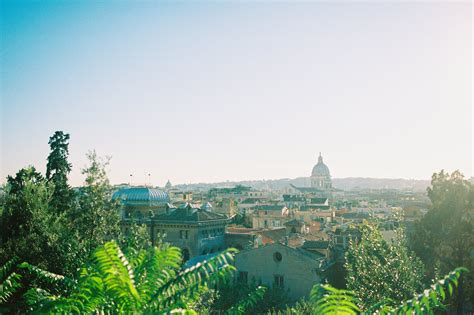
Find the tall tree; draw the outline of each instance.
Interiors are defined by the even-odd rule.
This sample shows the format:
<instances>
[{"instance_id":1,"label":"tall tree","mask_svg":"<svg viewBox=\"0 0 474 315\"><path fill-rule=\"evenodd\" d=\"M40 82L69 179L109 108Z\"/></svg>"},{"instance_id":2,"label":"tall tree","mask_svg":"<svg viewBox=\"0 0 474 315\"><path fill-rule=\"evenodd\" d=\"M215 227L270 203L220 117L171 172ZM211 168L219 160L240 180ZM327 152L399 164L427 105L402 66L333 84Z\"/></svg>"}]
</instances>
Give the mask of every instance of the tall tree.
<instances>
[{"instance_id":1,"label":"tall tree","mask_svg":"<svg viewBox=\"0 0 474 315\"><path fill-rule=\"evenodd\" d=\"M359 242L351 241L347 252L345 265L347 272L346 280L348 289L356 291L359 299L363 308L377 303L383 300L388 300L394 303L398 303L405 299L411 298L415 292L422 288L423 268L421 261L410 252L406 245L406 239L403 229L397 229L395 238L390 242L384 240L381 233L374 224L366 223L360 227L361 231L361 238Z\"/></svg>"},{"instance_id":2,"label":"tall tree","mask_svg":"<svg viewBox=\"0 0 474 315\"><path fill-rule=\"evenodd\" d=\"M68 184L68 175L71 170L71 165L68 161L69 151L69 140L70 136L62 131L57 131L49 138L49 143L51 151L47 159L47 164L46 177L48 181L54 184L54 189L53 196L51 203L52 208L57 214L65 212L73 208L74 192Z\"/></svg>"},{"instance_id":3,"label":"tall tree","mask_svg":"<svg viewBox=\"0 0 474 315\"><path fill-rule=\"evenodd\" d=\"M64 217L52 214L49 208L52 196L53 188L33 166L20 170L15 177L8 176L4 208L0 219L2 228L0 230L1 241L0 258L3 262L16 256L24 261L30 262L43 268L57 272L64 272L65 258L68 254L68 250L62 246L68 246L69 242L65 241L63 237L68 235L63 230Z\"/></svg>"},{"instance_id":4,"label":"tall tree","mask_svg":"<svg viewBox=\"0 0 474 315\"><path fill-rule=\"evenodd\" d=\"M424 217L416 224L411 243L415 251L426 263L428 275L432 277L456 267L462 266L467 267L470 271L461 281L458 292L453 301L458 313L462 313L466 305L471 301L471 308L474 300L474 187L458 170L450 174L441 170L441 172L433 174L431 184L427 191L432 205Z\"/></svg>"},{"instance_id":5,"label":"tall tree","mask_svg":"<svg viewBox=\"0 0 474 315\"><path fill-rule=\"evenodd\" d=\"M78 196L78 207L71 213L72 227L76 233L82 253L82 257L87 258L95 248L109 240L115 239L120 235L118 205L116 202L111 200L111 193L112 189L108 179L106 169L110 160L108 157L105 161L98 157L95 151L91 151L87 155L90 164L81 171L86 177L84 186L79 189Z\"/></svg>"}]
</instances>

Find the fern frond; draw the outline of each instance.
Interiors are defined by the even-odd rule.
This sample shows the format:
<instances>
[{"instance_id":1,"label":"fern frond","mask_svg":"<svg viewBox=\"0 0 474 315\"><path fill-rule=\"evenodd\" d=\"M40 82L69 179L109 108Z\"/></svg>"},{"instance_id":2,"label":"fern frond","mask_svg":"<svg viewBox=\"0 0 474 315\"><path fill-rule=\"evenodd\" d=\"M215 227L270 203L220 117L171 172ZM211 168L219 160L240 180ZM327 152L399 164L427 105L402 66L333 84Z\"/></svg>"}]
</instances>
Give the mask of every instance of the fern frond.
<instances>
[{"instance_id":1,"label":"fern frond","mask_svg":"<svg viewBox=\"0 0 474 315\"><path fill-rule=\"evenodd\" d=\"M135 310L139 308L141 303L141 298L134 284L134 273L131 265L117 244L113 241L105 244L97 249L94 254L95 265L102 277L105 289L111 293L115 298L118 308L122 310Z\"/></svg>"},{"instance_id":2,"label":"fern frond","mask_svg":"<svg viewBox=\"0 0 474 315\"><path fill-rule=\"evenodd\" d=\"M142 299L146 300L150 298L154 291L176 276L176 270L179 269L182 258L180 249L175 247L167 247L167 248L160 250L156 248L149 254L148 259L145 260L142 265L138 266L140 280L137 288Z\"/></svg>"},{"instance_id":3,"label":"fern frond","mask_svg":"<svg viewBox=\"0 0 474 315\"><path fill-rule=\"evenodd\" d=\"M317 284L313 288L310 294L310 300L314 305L314 312L317 314L329 315L332 314L357 314L361 311L357 305L359 301L355 295L352 291L345 290L341 290L334 288L329 285L325 285Z\"/></svg>"},{"instance_id":4,"label":"fern frond","mask_svg":"<svg viewBox=\"0 0 474 315\"><path fill-rule=\"evenodd\" d=\"M23 269L24 270L31 275L32 275L37 279L45 282L51 284L63 284L66 278L64 276L47 271L35 266L25 262L22 263L18 265L19 270Z\"/></svg>"},{"instance_id":5,"label":"fern frond","mask_svg":"<svg viewBox=\"0 0 474 315\"><path fill-rule=\"evenodd\" d=\"M21 286L20 280L22 279L21 275L14 272L8 275L0 284L0 305L8 301L8 300Z\"/></svg>"},{"instance_id":6,"label":"fern frond","mask_svg":"<svg viewBox=\"0 0 474 315\"><path fill-rule=\"evenodd\" d=\"M3 282L12 272L18 261L19 260L15 257L6 262L3 266L0 267L0 282Z\"/></svg>"},{"instance_id":7,"label":"fern frond","mask_svg":"<svg viewBox=\"0 0 474 315\"><path fill-rule=\"evenodd\" d=\"M161 286L157 288L147 304L150 308L155 310L169 307L180 301L182 297L188 297L198 290L199 286L204 284L209 285L215 284L219 281L231 276L232 272L235 271L235 267L231 265L234 257L235 250L230 249L225 251L208 261L205 261L183 271L176 276L172 278Z\"/></svg>"}]
</instances>

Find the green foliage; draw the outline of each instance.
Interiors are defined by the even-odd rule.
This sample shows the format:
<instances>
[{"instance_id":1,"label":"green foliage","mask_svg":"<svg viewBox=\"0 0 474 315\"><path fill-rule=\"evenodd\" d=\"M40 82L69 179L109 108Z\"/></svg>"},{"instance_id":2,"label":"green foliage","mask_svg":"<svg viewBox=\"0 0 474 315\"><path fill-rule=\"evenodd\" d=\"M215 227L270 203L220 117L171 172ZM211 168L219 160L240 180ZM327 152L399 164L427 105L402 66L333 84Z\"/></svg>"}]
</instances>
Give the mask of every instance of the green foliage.
<instances>
[{"instance_id":1,"label":"green foliage","mask_svg":"<svg viewBox=\"0 0 474 315\"><path fill-rule=\"evenodd\" d=\"M291 302L284 290L276 287L268 288L256 284L254 280L249 284L248 284L238 281L234 282L224 283L219 284L218 289L216 293L215 300L211 305L211 309L220 312L235 314L262 314L272 310L276 311L284 309L287 304Z\"/></svg>"},{"instance_id":2,"label":"green foliage","mask_svg":"<svg viewBox=\"0 0 474 315\"><path fill-rule=\"evenodd\" d=\"M388 314L413 313L411 312L433 314L434 308L439 307L443 308L442 302L448 297L453 296L454 290L459 284L461 274L469 271L465 268L456 268L442 279L438 281L422 293L417 295L412 299L404 302L396 308L387 312Z\"/></svg>"},{"instance_id":3,"label":"green foliage","mask_svg":"<svg viewBox=\"0 0 474 315\"><path fill-rule=\"evenodd\" d=\"M81 171L86 176L85 185L79 189L78 196L78 207L70 212L71 229L75 231L79 249L80 257L86 258L92 253L95 248L109 240L118 238L120 233L118 207L117 203L111 200L111 187L107 175L106 168L109 163L109 158L104 161L98 157L95 151L86 154L90 164Z\"/></svg>"},{"instance_id":4,"label":"green foliage","mask_svg":"<svg viewBox=\"0 0 474 315\"><path fill-rule=\"evenodd\" d=\"M149 250L152 246L149 233L146 224L138 224L132 220L129 227L129 231L126 235L122 235L120 241L120 245L124 252L127 257L135 257L139 255L144 250ZM161 249L164 245L160 236L155 246Z\"/></svg>"},{"instance_id":5,"label":"green foliage","mask_svg":"<svg viewBox=\"0 0 474 315\"><path fill-rule=\"evenodd\" d=\"M346 256L345 266L347 271L347 287L357 293L362 308L375 304L383 300L390 300L397 303L412 296L412 294L422 288L423 266L419 259L407 249L405 237L403 229L396 230L396 237L390 242L386 242L375 225L367 224L363 224L360 228L362 233L360 241L351 240L349 246Z\"/></svg>"},{"instance_id":6,"label":"green foliage","mask_svg":"<svg viewBox=\"0 0 474 315\"><path fill-rule=\"evenodd\" d=\"M267 288L263 286L259 286L247 294L244 298L237 302L229 309L224 313L231 315L240 314L244 314L253 307L254 307L263 299L266 292L267 292Z\"/></svg>"},{"instance_id":7,"label":"green foliage","mask_svg":"<svg viewBox=\"0 0 474 315\"><path fill-rule=\"evenodd\" d=\"M231 275L235 268L230 264L233 259L233 250L227 250L214 258L180 272L179 267L182 260L180 249L173 247L168 247L160 250L156 248L145 251L132 260L125 256L119 247L115 242L107 242L94 252L93 259L87 268L83 269L80 279L76 287L68 297L49 298L48 310L60 313L84 313L99 312L112 313L127 312L164 313L179 309L187 310L192 301L198 298L199 289L203 286L211 286Z\"/></svg>"},{"instance_id":8,"label":"green foliage","mask_svg":"<svg viewBox=\"0 0 474 315\"><path fill-rule=\"evenodd\" d=\"M468 271L464 268L458 268L453 271L424 291L420 294L415 294L413 298L402 302L398 305L394 306L391 300L382 300L369 306L365 311L361 311L358 306L360 300L355 292L346 290L335 289L329 285L315 285L311 291L309 303L301 303L295 307L286 310L283 314L318 314L322 315L345 314L349 315L362 314L426 314L434 314L435 310L443 307L442 302L454 293L454 288L458 286L462 274ZM298 307L298 312L295 308Z\"/></svg>"},{"instance_id":9,"label":"green foliage","mask_svg":"<svg viewBox=\"0 0 474 315\"><path fill-rule=\"evenodd\" d=\"M310 294L310 302L314 304L313 311L316 314L357 314L360 310L357 304L359 301L354 292L346 290L335 289L329 285L324 285L316 284L313 288Z\"/></svg>"},{"instance_id":10,"label":"green foliage","mask_svg":"<svg viewBox=\"0 0 474 315\"><path fill-rule=\"evenodd\" d=\"M5 263L0 269L0 305L6 303L11 297L21 286L20 280L21 276L13 271L13 267L16 265L17 259L13 258Z\"/></svg>"},{"instance_id":11,"label":"green foliage","mask_svg":"<svg viewBox=\"0 0 474 315\"><path fill-rule=\"evenodd\" d=\"M54 286L58 290L63 290L66 286L63 277L41 269L25 262L17 265L18 259L13 258L0 267L0 313L19 312L26 312L26 310L30 310L29 306L35 305L38 301L39 292L44 292L44 295L50 295L48 291L41 289L42 286Z\"/></svg>"},{"instance_id":12,"label":"green foliage","mask_svg":"<svg viewBox=\"0 0 474 315\"><path fill-rule=\"evenodd\" d=\"M462 281L453 301L458 313L463 313L463 305L469 301L474 301L474 257L473 253L474 249L474 189L472 184L464 178L460 172L456 171L451 174L442 171L432 176L431 187L428 188L428 195L432 204L430 209L420 221L416 224L414 233L412 233L411 244L416 253L426 263L428 276L431 278L436 276L438 272L445 273L457 266L467 266L471 271Z\"/></svg>"},{"instance_id":13,"label":"green foliage","mask_svg":"<svg viewBox=\"0 0 474 315\"><path fill-rule=\"evenodd\" d=\"M59 273L64 271L65 262L70 260L71 252L68 247L70 237L63 225L65 219L63 215L55 215L49 210L54 188L32 167L18 171L15 177L8 177L4 208L0 219L2 227L0 231L2 245L0 249L0 263L4 263L13 257L17 257L21 261L27 261L44 269Z\"/></svg>"},{"instance_id":14,"label":"green foliage","mask_svg":"<svg viewBox=\"0 0 474 315\"><path fill-rule=\"evenodd\" d=\"M58 214L63 213L69 210L73 207L74 197L74 192L68 184L68 179L67 177L71 170L71 165L68 161L69 151L69 143L68 143L70 136L62 131L56 131L53 136L51 136L48 143L49 143L51 151L47 159L46 179L54 185L53 197L51 201L51 209L58 213Z\"/></svg>"}]
</instances>

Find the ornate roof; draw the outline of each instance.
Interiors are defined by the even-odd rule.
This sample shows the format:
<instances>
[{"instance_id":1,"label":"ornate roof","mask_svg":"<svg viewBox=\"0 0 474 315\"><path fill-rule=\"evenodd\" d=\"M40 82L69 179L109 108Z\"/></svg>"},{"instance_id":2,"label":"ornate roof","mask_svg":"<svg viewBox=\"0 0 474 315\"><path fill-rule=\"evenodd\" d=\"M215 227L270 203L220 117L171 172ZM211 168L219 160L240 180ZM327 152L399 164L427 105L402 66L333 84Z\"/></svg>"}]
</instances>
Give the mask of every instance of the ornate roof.
<instances>
[{"instance_id":1,"label":"ornate roof","mask_svg":"<svg viewBox=\"0 0 474 315\"><path fill-rule=\"evenodd\" d=\"M169 203L170 199L167 193L159 189L152 188L146 187L131 187L129 188L121 189L113 194L112 199L115 200L120 200L123 204L127 205L138 204L148 204L152 205L159 204L164 204Z\"/></svg>"},{"instance_id":2,"label":"ornate roof","mask_svg":"<svg viewBox=\"0 0 474 315\"><path fill-rule=\"evenodd\" d=\"M313 167L312 172L312 176L330 176L329 168L324 164L323 159L320 152L320 154L318 158L318 163Z\"/></svg>"}]
</instances>

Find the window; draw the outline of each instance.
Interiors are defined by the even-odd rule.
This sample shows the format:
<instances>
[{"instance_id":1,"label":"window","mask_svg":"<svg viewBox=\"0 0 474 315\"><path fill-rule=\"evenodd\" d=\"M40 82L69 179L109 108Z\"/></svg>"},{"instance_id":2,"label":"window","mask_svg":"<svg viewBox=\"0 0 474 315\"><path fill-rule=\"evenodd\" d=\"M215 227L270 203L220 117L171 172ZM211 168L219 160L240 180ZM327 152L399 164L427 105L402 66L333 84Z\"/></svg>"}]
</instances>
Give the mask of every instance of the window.
<instances>
[{"instance_id":1,"label":"window","mask_svg":"<svg viewBox=\"0 0 474 315\"><path fill-rule=\"evenodd\" d=\"M188 231L186 230L180 230L180 239L188 239Z\"/></svg>"},{"instance_id":2,"label":"window","mask_svg":"<svg viewBox=\"0 0 474 315\"><path fill-rule=\"evenodd\" d=\"M238 282L245 284L249 283L248 282L248 272L244 271L239 271L238 278Z\"/></svg>"},{"instance_id":3,"label":"window","mask_svg":"<svg viewBox=\"0 0 474 315\"><path fill-rule=\"evenodd\" d=\"M278 288L283 288L284 286L284 279L283 275L274 275L274 286Z\"/></svg>"},{"instance_id":4,"label":"window","mask_svg":"<svg viewBox=\"0 0 474 315\"><path fill-rule=\"evenodd\" d=\"M282 254L279 252L275 252L273 256L275 262L281 262L282 260Z\"/></svg>"}]
</instances>

